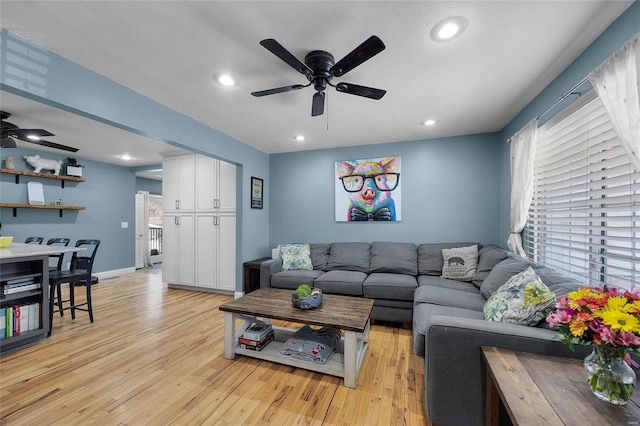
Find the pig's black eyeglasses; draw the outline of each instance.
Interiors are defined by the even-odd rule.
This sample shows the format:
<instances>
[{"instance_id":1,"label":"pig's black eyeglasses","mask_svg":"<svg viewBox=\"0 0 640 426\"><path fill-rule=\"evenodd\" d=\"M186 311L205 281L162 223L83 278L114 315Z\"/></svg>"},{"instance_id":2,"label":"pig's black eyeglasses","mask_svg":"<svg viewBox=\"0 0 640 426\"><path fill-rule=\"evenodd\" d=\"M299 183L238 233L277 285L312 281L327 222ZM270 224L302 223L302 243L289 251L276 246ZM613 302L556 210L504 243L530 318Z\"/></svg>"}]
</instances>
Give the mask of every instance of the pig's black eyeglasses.
<instances>
[{"instance_id":1,"label":"pig's black eyeglasses","mask_svg":"<svg viewBox=\"0 0 640 426\"><path fill-rule=\"evenodd\" d=\"M393 191L398 186L400 178L400 173L382 173L384 174L364 175L353 175L341 177L339 178L342 182L345 191L350 192L359 192L364 186L366 179L371 179L374 183L377 189L381 191Z\"/></svg>"}]
</instances>

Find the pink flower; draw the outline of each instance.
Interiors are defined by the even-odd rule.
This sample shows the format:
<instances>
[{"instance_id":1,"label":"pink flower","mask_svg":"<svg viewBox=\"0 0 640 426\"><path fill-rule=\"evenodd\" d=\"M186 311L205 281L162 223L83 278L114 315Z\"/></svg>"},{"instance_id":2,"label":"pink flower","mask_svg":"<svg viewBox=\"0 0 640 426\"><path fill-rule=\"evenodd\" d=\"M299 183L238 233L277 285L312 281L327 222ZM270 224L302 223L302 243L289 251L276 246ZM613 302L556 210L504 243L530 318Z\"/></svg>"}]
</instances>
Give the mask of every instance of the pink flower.
<instances>
[{"instance_id":1,"label":"pink flower","mask_svg":"<svg viewBox=\"0 0 640 426\"><path fill-rule=\"evenodd\" d=\"M609 328L610 327L603 327L601 333L600 331L600 336L602 340L603 341L610 344L614 344L616 340L617 336L617 333Z\"/></svg>"},{"instance_id":2,"label":"pink flower","mask_svg":"<svg viewBox=\"0 0 640 426\"><path fill-rule=\"evenodd\" d=\"M562 310L558 310L557 313L550 313L547 318L546 321L549 323L550 327L554 327L559 324L566 324L570 322L572 318L566 311Z\"/></svg>"},{"instance_id":3,"label":"pink flower","mask_svg":"<svg viewBox=\"0 0 640 426\"><path fill-rule=\"evenodd\" d=\"M555 303L555 308L560 309L567 309L569 308L568 303L568 298L566 295L558 298L556 304Z\"/></svg>"},{"instance_id":4,"label":"pink flower","mask_svg":"<svg viewBox=\"0 0 640 426\"><path fill-rule=\"evenodd\" d=\"M634 368L636 368L640 367L640 365L634 361L631 357L631 355L627 352L624 357L625 362L630 366Z\"/></svg>"},{"instance_id":5,"label":"pink flower","mask_svg":"<svg viewBox=\"0 0 640 426\"><path fill-rule=\"evenodd\" d=\"M601 333L604 326L601 319L600 318L596 318L589 324L589 328L595 332L596 333Z\"/></svg>"},{"instance_id":6,"label":"pink flower","mask_svg":"<svg viewBox=\"0 0 640 426\"><path fill-rule=\"evenodd\" d=\"M618 343L625 346L636 346L640 345L640 337L636 336L634 333L630 332L620 332L618 338Z\"/></svg>"}]
</instances>

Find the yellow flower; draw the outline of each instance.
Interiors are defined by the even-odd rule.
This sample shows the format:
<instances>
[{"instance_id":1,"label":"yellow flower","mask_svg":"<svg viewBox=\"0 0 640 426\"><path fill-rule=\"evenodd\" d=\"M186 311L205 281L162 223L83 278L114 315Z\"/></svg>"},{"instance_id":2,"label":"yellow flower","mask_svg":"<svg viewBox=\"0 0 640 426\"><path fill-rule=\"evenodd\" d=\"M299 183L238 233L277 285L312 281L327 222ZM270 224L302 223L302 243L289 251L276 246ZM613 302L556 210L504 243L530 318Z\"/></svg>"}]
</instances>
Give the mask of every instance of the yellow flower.
<instances>
[{"instance_id":1,"label":"yellow flower","mask_svg":"<svg viewBox=\"0 0 640 426\"><path fill-rule=\"evenodd\" d=\"M634 314L640 313L640 301L638 300L634 300L629 306L629 311L627 312Z\"/></svg>"},{"instance_id":2,"label":"yellow flower","mask_svg":"<svg viewBox=\"0 0 640 426\"><path fill-rule=\"evenodd\" d=\"M627 298L619 296L615 296L608 299L606 304L602 310L609 311L611 310L628 313L631 309L631 305L627 305Z\"/></svg>"},{"instance_id":3,"label":"yellow flower","mask_svg":"<svg viewBox=\"0 0 640 426\"><path fill-rule=\"evenodd\" d=\"M635 316L619 311L607 310L601 312L599 315L605 325L616 331L621 331L637 333L640 332L640 322Z\"/></svg>"},{"instance_id":4,"label":"yellow flower","mask_svg":"<svg viewBox=\"0 0 640 426\"><path fill-rule=\"evenodd\" d=\"M569 324L569 328L571 332L571 334L577 337L581 337L588 328L587 324L583 322L575 320L572 320Z\"/></svg>"}]
</instances>

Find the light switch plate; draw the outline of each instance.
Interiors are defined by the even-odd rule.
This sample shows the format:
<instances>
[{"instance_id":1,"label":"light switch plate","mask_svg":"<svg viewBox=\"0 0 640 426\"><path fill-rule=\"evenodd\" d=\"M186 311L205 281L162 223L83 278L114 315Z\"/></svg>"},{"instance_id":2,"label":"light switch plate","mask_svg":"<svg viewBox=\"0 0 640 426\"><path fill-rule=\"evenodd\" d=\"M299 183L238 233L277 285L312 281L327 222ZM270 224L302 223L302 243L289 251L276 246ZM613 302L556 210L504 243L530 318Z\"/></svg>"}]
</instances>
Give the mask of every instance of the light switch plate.
<instances>
[{"instance_id":1,"label":"light switch plate","mask_svg":"<svg viewBox=\"0 0 640 426\"><path fill-rule=\"evenodd\" d=\"M128 222L121 222L121 228L126 229L124 228L128 228Z\"/></svg>"}]
</instances>

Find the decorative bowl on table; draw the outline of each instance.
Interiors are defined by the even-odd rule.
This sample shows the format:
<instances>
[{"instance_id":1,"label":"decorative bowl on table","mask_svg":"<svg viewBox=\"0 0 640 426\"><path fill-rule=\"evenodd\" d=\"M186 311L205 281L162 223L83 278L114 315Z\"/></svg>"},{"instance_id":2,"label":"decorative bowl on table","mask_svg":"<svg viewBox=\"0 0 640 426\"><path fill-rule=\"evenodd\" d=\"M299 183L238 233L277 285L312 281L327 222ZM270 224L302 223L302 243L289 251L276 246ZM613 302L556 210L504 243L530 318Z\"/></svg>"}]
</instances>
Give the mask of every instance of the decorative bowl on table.
<instances>
[{"instance_id":1,"label":"decorative bowl on table","mask_svg":"<svg viewBox=\"0 0 640 426\"><path fill-rule=\"evenodd\" d=\"M13 237L11 236L6 236L4 237L0 237L0 248L3 248L8 246L12 243L13 239Z\"/></svg>"},{"instance_id":2,"label":"decorative bowl on table","mask_svg":"<svg viewBox=\"0 0 640 426\"><path fill-rule=\"evenodd\" d=\"M293 306L296 308L304 310L313 309L318 307L322 304L323 298L323 294L321 289L317 288L313 288L308 296L302 296L295 292L292 293L291 298Z\"/></svg>"}]
</instances>

